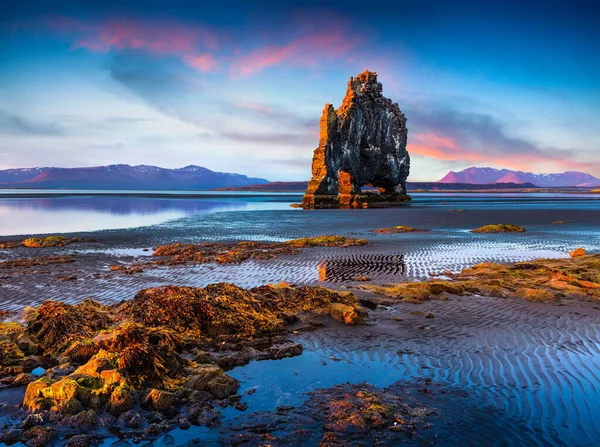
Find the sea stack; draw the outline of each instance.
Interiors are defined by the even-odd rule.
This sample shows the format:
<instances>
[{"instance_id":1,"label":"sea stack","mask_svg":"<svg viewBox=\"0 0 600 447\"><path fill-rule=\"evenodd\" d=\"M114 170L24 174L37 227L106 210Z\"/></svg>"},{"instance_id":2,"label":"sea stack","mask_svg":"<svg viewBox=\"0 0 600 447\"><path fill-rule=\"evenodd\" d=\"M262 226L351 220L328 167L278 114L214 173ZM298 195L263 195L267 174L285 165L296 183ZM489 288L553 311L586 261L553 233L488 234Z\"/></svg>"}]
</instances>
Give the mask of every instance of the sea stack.
<instances>
[{"instance_id":1,"label":"sea stack","mask_svg":"<svg viewBox=\"0 0 600 447\"><path fill-rule=\"evenodd\" d=\"M382 84L377 81L377 73L366 71L349 80L345 98L337 111L331 104L326 104L320 122L320 143L314 154L312 164L312 176L303 199L303 208L359 208L369 207L371 203L406 202L411 199L406 193L406 180L409 174L410 158L406 149L407 139L406 118L397 105L383 95ZM361 189L364 185L379 188L380 194L363 194Z\"/></svg>"}]
</instances>

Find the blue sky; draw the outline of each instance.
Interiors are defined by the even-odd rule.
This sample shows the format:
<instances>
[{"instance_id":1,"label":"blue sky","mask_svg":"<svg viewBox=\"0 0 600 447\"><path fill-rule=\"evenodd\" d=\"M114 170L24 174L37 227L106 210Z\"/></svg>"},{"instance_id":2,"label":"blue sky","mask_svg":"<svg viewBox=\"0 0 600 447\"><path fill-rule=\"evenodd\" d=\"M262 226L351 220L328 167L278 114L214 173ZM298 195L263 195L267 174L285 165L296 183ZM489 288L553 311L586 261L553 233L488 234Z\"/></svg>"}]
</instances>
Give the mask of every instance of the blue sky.
<instances>
[{"instance_id":1,"label":"blue sky","mask_svg":"<svg viewBox=\"0 0 600 447\"><path fill-rule=\"evenodd\" d=\"M349 77L367 69L378 72L386 94L398 103L408 117L411 181L438 180L448 171L475 165L543 172L579 170L600 176L600 57L600 7L591 2L524 1L318 2L188 2L16 2L8 1L0 21L0 168L43 166L84 166L123 163L178 167L193 164L277 180L306 180L310 175L310 161L318 140L318 121L325 103L341 104Z\"/></svg>"}]
</instances>

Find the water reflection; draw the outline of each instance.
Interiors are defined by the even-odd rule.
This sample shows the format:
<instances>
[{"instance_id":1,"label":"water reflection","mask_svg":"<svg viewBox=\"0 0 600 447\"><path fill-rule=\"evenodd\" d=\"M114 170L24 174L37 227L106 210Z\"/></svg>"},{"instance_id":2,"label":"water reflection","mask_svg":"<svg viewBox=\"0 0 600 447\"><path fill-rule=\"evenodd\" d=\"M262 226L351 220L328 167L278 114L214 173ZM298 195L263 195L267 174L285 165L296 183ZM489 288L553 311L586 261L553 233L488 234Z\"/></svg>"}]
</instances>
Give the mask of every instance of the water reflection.
<instances>
[{"instance_id":1,"label":"water reflection","mask_svg":"<svg viewBox=\"0 0 600 447\"><path fill-rule=\"evenodd\" d=\"M209 213L223 211L289 209L289 202L273 202L253 200L252 198L182 198L156 197L108 196L95 196L73 197L62 197L0 198L0 236L61 232L92 231L106 229L129 228L156 224L194 214Z\"/></svg>"},{"instance_id":2,"label":"water reflection","mask_svg":"<svg viewBox=\"0 0 600 447\"><path fill-rule=\"evenodd\" d=\"M351 281L360 276L381 275L391 275L404 276L406 273L406 266L404 254L395 255L397 254L387 255L382 254L374 256L353 256L336 259L330 259L322 261L318 267L318 276L320 281L335 282Z\"/></svg>"}]
</instances>

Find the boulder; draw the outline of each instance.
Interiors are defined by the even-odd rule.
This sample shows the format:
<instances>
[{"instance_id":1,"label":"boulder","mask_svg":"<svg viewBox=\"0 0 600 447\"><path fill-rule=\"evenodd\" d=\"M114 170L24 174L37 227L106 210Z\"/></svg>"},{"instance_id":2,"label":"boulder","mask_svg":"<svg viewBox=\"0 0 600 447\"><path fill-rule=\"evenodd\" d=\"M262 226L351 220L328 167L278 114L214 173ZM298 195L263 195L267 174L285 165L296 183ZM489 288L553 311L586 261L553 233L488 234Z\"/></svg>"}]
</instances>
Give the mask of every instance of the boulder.
<instances>
[{"instance_id":1,"label":"boulder","mask_svg":"<svg viewBox=\"0 0 600 447\"><path fill-rule=\"evenodd\" d=\"M17 386L26 385L35 380L35 377L31 374L25 373L21 373L17 375L12 383L12 386Z\"/></svg>"},{"instance_id":2,"label":"boulder","mask_svg":"<svg viewBox=\"0 0 600 447\"><path fill-rule=\"evenodd\" d=\"M20 441L22 434L22 429L9 428L8 429L0 431L0 441L8 445L14 444Z\"/></svg>"},{"instance_id":3,"label":"boulder","mask_svg":"<svg viewBox=\"0 0 600 447\"><path fill-rule=\"evenodd\" d=\"M135 401L128 387L123 385L124 386L117 386L112 392L108 404L108 409L111 414L118 415L124 413L132 409L135 405Z\"/></svg>"},{"instance_id":4,"label":"boulder","mask_svg":"<svg viewBox=\"0 0 600 447\"><path fill-rule=\"evenodd\" d=\"M214 397L218 399L222 399L228 396L236 394L239 387L239 382L235 379L225 374L222 374L215 377L209 381L207 385L207 389Z\"/></svg>"},{"instance_id":5,"label":"boulder","mask_svg":"<svg viewBox=\"0 0 600 447\"><path fill-rule=\"evenodd\" d=\"M331 305L330 312L331 317L335 319L343 322L348 325L351 325L363 323L366 312L362 309L340 303L335 303Z\"/></svg>"},{"instance_id":6,"label":"boulder","mask_svg":"<svg viewBox=\"0 0 600 447\"><path fill-rule=\"evenodd\" d=\"M569 253L570 257L577 257L586 255L586 253L584 249L580 247L575 249Z\"/></svg>"},{"instance_id":7,"label":"boulder","mask_svg":"<svg viewBox=\"0 0 600 447\"><path fill-rule=\"evenodd\" d=\"M47 378L42 377L42 378L30 383L27 387L24 398L23 405L25 408L31 411L40 408L40 403L39 399L43 399L44 397L41 390L47 389L50 384Z\"/></svg>"},{"instance_id":8,"label":"boulder","mask_svg":"<svg viewBox=\"0 0 600 447\"><path fill-rule=\"evenodd\" d=\"M43 447L49 445L51 440L57 432L53 428L49 427L43 427L37 426L30 429L24 431L22 435L23 439L27 441L26 444L31 447Z\"/></svg>"},{"instance_id":9,"label":"boulder","mask_svg":"<svg viewBox=\"0 0 600 447\"><path fill-rule=\"evenodd\" d=\"M151 408L156 410L162 413L169 413L173 412L176 402L176 398L174 394L166 391L155 389L151 389L146 398L144 402L144 405Z\"/></svg>"},{"instance_id":10,"label":"boulder","mask_svg":"<svg viewBox=\"0 0 600 447\"><path fill-rule=\"evenodd\" d=\"M70 438L69 439L65 447L87 447L94 446L98 444L100 440L99 438L91 435L85 434L80 435L76 435Z\"/></svg>"},{"instance_id":11,"label":"boulder","mask_svg":"<svg viewBox=\"0 0 600 447\"><path fill-rule=\"evenodd\" d=\"M67 358L76 363L81 364L87 362L91 357L97 353L99 349L96 344L92 341L75 341L71 346L64 351L60 359Z\"/></svg>"},{"instance_id":12,"label":"boulder","mask_svg":"<svg viewBox=\"0 0 600 447\"><path fill-rule=\"evenodd\" d=\"M208 365L200 365L199 367L189 371L189 379L185 386L194 390L203 391L208 391L214 398L223 398L236 393L239 388L239 382L226 374L219 366L210 364Z\"/></svg>"}]
</instances>

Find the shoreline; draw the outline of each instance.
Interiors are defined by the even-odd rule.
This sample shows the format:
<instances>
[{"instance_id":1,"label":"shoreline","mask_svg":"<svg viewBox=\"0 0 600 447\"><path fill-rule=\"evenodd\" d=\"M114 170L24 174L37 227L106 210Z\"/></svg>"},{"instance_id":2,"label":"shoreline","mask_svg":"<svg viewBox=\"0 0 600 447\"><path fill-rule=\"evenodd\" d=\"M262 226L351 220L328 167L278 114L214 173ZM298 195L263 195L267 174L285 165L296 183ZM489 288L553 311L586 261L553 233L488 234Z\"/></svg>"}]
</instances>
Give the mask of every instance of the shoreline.
<instances>
[{"instance_id":1,"label":"shoreline","mask_svg":"<svg viewBox=\"0 0 600 447\"><path fill-rule=\"evenodd\" d=\"M0 188L0 198L30 198L53 197L89 196L107 197L105 196L147 197L151 198L160 197L185 198L235 198L260 197L278 197L282 198L304 196L304 190L289 190L285 189L275 190L249 189L226 189L192 190L120 190L56 189ZM534 196L538 194L558 194L575 195L580 194L590 198L600 198L600 193L593 192L588 188L570 188L530 188L464 189L408 189L407 192L411 194L427 194L431 195L442 194L480 195L491 194L529 194Z\"/></svg>"}]
</instances>

